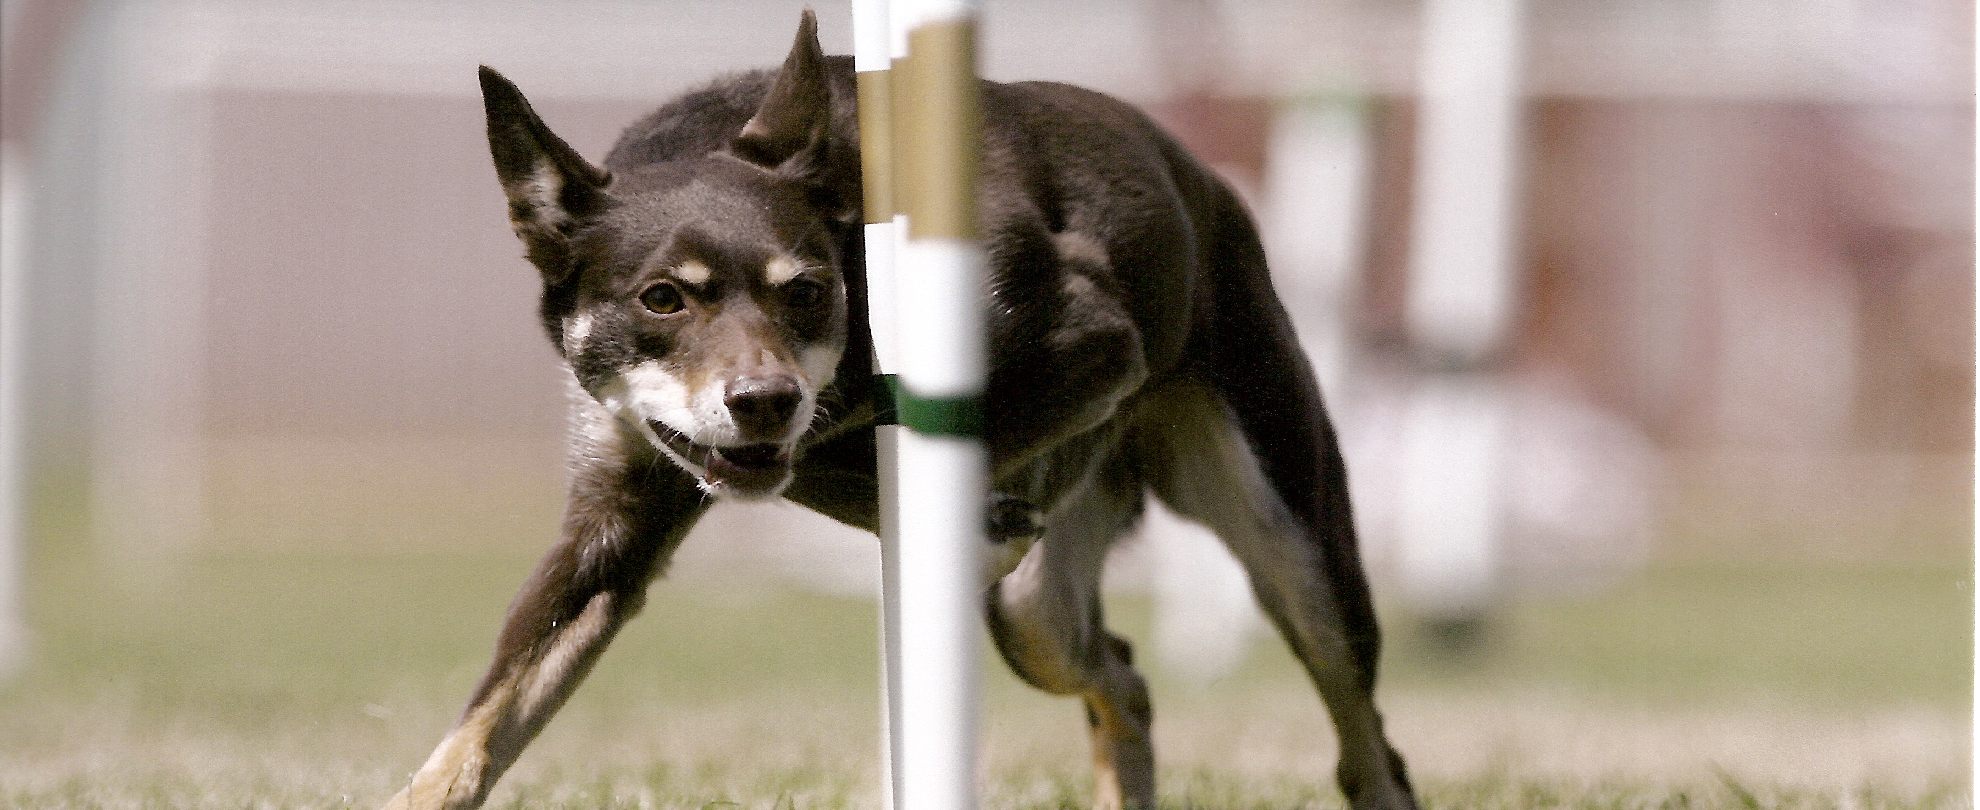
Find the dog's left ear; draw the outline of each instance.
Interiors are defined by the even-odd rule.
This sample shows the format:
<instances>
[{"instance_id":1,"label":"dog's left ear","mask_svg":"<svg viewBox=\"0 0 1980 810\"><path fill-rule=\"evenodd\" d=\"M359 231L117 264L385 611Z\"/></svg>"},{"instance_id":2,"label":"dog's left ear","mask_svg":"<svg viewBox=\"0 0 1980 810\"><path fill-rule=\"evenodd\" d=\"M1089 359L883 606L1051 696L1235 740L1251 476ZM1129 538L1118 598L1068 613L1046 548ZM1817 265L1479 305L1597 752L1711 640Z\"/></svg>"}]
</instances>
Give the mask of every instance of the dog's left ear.
<instances>
[{"instance_id":1,"label":"dog's left ear","mask_svg":"<svg viewBox=\"0 0 1980 810\"><path fill-rule=\"evenodd\" d=\"M731 151L744 160L767 169L799 177L811 177L823 172L831 114L831 99L823 52L817 39L815 14L808 8L803 11L794 44L761 105L732 143Z\"/></svg>"},{"instance_id":2,"label":"dog's left ear","mask_svg":"<svg viewBox=\"0 0 1980 810\"><path fill-rule=\"evenodd\" d=\"M517 236L524 242L529 260L539 268L546 283L556 284L568 277L573 267L567 248L567 238L573 226L607 207L611 201L606 189L611 179L610 173L586 161L542 121L516 85L491 68L482 65L479 75L487 120L488 139L498 178L509 200L510 219Z\"/></svg>"}]
</instances>

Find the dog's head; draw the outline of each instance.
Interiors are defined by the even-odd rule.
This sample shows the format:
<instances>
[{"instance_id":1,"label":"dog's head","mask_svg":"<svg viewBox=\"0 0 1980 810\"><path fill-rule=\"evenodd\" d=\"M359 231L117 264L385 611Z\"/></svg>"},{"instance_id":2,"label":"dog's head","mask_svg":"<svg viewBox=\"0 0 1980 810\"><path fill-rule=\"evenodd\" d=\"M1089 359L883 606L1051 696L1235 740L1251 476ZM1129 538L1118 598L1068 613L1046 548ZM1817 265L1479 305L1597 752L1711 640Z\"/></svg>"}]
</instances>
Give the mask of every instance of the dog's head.
<instances>
[{"instance_id":1,"label":"dog's head","mask_svg":"<svg viewBox=\"0 0 1980 810\"><path fill-rule=\"evenodd\" d=\"M812 16L806 11L794 47L759 108L714 150L613 174L591 165L548 129L514 85L484 66L481 76L492 156L509 204L511 222L545 281L542 318L578 382L597 402L692 475L712 494L754 498L774 497L789 483L796 446L815 420L820 390L831 381L846 345L849 313L838 239L853 217L825 187L830 93Z\"/></svg>"}]
</instances>

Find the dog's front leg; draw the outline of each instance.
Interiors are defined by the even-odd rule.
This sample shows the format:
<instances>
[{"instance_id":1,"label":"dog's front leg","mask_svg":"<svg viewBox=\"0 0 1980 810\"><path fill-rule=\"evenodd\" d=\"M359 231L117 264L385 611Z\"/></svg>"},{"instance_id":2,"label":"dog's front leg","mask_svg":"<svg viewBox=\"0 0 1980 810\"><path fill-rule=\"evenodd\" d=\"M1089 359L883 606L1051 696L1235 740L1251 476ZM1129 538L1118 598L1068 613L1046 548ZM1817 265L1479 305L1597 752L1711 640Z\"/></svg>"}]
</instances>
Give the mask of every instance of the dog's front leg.
<instances>
[{"instance_id":1,"label":"dog's front leg","mask_svg":"<svg viewBox=\"0 0 1980 810\"><path fill-rule=\"evenodd\" d=\"M493 661L459 721L414 776L410 784L387 804L388 810L430 810L479 807L491 787L577 686L620 626L640 608L647 584L705 508L693 481L663 461L630 474L623 468L581 470L574 483L560 543L544 558L511 604Z\"/></svg>"}]
</instances>

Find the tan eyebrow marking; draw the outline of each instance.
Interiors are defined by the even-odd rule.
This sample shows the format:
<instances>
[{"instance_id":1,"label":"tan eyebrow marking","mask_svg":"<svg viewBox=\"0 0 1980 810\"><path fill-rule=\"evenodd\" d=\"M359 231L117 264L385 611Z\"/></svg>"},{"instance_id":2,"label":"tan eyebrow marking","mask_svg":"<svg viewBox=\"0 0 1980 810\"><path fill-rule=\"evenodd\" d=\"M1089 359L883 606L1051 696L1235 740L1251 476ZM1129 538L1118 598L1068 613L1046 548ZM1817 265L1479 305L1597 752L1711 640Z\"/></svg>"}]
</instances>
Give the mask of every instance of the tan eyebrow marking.
<instances>
[{"instance_id":1,"label":"tan eyebrow marking","mask_svg":"<svg viewBox=\"0 0 1980 810\"><path fill-rule=\"evenodd\" d=\"M676 278L688 284L697 286L706 284L711 276L711 272L707 265L695 260L687 260L669 269L670 273Z\"/></svg>"},{"instance_id":2,"label":"tan eyebrow marking","mask_svg":"<svg viewBox=\"0 0 1980 810\"><path fill-rule=\"evenodd\" d=\"M804 264L799 260L787 254L783 254L771 259L764 267L765 280L772 286L779 286L788 282L797 277L805 268Z\"/></svg>"}]
</instances>

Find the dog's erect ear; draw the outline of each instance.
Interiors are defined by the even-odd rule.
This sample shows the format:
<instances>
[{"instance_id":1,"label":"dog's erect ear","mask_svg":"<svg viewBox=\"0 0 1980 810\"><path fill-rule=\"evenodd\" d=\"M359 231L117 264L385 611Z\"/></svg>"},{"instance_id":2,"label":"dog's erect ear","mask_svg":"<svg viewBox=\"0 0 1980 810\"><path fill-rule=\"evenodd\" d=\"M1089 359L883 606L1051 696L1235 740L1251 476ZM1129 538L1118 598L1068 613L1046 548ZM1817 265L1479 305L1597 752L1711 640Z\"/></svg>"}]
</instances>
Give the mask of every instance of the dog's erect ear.
<instances>
[{"instance_id":1,"label":"dog's erect ear","mask_svg":"<svg viewBox=\"0 0 1980 810\"><path fill-rule=\"evenodd\" d=\"M547 283L557 283L567 278L573 266L567 248L567 238L575 224L603 209L610 202L606 190L611 174L587 162L544 124L518 88L495 70L483 65L478 72L486 112L489 146L497 174L508 199L511 224L526 247L529 260L541 270Z\"/></svg>"},{"instance_id":2,"label":"dog's erect ear","mask_svg":"<svg viewBox=\"0 0 1980 810\"><path fill-rule=\"evenodd\" d=\"M817 39L815 14L807 7L802 13L796 39L786 60L772 84L764 101L733 142L732 151L745 160L768 169L808 174L822 167L800 164L823 161L824 142L831 114L830 90L825 72L825 59Z\"/></svg>"}]
</instances>

